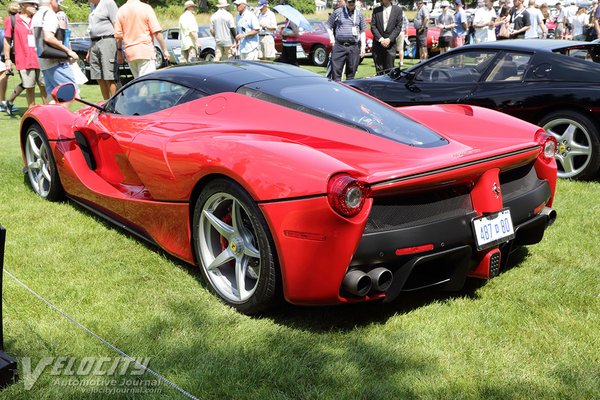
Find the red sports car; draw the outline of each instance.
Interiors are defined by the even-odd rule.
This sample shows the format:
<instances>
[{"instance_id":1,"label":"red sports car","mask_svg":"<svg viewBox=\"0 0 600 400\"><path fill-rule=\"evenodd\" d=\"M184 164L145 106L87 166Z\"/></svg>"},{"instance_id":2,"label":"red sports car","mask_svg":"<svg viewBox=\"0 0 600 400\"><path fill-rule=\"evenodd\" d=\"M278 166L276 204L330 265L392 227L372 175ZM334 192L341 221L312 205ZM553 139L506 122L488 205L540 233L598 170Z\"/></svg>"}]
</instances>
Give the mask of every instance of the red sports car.
<instances>
[{"instance_id":1,"label":"red sports car","mask_svg":"<svg viewBox=\"0 0 600 400\"><path fill-rule=\"evenodd\" d=\"M437 285L449 289L460 289L467 275L490 279L498 273L515 247L539 242L557 214L551 208L556 184L555 139L534 125L488 109L462 105L417 106L396 109L346 86L293 66L271 63L233 61L166 68L131 81L106 102L73 112L60 105L33 106L23 116L20 131L26 174L35 193L51 201L66 197L160 247L184 261L198 266L210 289L226 303L246 313L261 312L282 296L291 303L319 305L396 298L401 291ZM73 85L63 85L53 92L56 102L68 102L76 96Z\"/></svg>"},{"instance_id":2,"label":"red sports car","mask_svg":"<svg viewBox=\"0 0 600 400\"><path fill-rule=\"evenodd\" d=\"M407 33L406 38L409 42L404 46L405 57L412 58L418 58L416 39L416 30L411 22L407 29ZM438 46L440 32L439 28L433 26L429 26L427 40L428 51L431 56L440 52ZM371 20L369 17L366 21L368 25L368 29L366 31L367 53L371 53L373 39L373 35L370 29Z\"/></svg>"},{"instance_id":3,"label":"red sports car","mask_svg":"<svg viewBox=\"0 0 600 400\"><path fill-rule=\"evenodd\" d=\"M318 66L326 66L328 62L332 47L325 23L324 21L310 20L309 21L313 30L300 33L299 40L299 44L297 54L298 59L308 58L313 65ZM274 37L276 50L281 54L283 47L281 33L284 23L280 22Z\"/></svg>"}]
</instances>

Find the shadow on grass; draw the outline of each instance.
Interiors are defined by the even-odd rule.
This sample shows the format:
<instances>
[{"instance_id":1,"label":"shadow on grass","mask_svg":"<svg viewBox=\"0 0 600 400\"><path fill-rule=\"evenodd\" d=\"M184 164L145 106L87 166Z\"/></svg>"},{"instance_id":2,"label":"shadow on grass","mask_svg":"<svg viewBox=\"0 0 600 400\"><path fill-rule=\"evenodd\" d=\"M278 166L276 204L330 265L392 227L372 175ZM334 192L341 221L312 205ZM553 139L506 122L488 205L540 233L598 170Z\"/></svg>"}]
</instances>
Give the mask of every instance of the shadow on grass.
<instances>
[{"instance_id":1,"label":"shadow on grass","mask_svg":"<svg viewBox=\"0 0 600 400\"><path fill-rule=\"evenodd\" d=\"M282 301L273 311L252 317L256 319L267 318L280 325L292 328L314 332L349 332L358 327L374 324L385 324L392 316L405 314L434 303L450 301L458 298L478 299L477 290L484 286L487 281L468 277L462 290L450 292L435 286L420 290L408 292L402 292L399 297L390 303L384 303L380 301L352 304L344 304L333 306L297 306ZM157 245L142 239L138 236L108 221L75 202L66 201L80 212L86 213L107 229L111 230L115 229L125 236L142 244L149 251L157 252L167 259L194 279L204 290L209 290L198 267L188 264L165 251ZM529 254L527 248L521 247L512 253L503 272L507 271L518 266Z\"/></svg>"}]
</instances>

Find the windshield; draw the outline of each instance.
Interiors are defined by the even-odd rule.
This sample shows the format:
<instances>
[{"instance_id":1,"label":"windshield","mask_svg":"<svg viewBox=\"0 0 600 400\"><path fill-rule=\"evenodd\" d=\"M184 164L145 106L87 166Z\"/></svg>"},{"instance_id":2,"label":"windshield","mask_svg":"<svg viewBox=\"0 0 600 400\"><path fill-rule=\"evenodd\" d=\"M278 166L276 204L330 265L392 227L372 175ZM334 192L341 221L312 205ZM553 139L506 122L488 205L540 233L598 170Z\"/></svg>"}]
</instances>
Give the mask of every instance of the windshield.
<instances>
[{"instance_id":1,"label":"windshield","mask_svg":"<svg viewBox=\"0 0 600 400\"><path fill-rule=\"evenodd\" d=\"M295 79L292 83L288 80L271 80L242 86L237 92L248 96L257 98L356 128L402 143L412 146L423 147L434 147L443 145L448 143L445 139L427 128L404 116L394 109L340 84L320 78L307 77Z\"/></svg>"}]
</instances>

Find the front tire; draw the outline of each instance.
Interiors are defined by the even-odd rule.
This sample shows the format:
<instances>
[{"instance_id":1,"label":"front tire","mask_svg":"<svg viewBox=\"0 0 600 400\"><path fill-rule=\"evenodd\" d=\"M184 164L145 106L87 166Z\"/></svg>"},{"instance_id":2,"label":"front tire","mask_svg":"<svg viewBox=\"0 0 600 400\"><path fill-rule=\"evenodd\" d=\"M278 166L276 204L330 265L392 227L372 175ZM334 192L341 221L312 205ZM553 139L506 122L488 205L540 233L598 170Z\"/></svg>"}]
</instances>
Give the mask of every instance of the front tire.
<instances>
[{"instance_id":1,"label":"front tire","mask_svg":"<svg viewBox=\"0 0 600 400\"><path fill-rule=\"evenodd\" d=\"M37 124L33 124L29 128L25 137L24 150L27 167L27 173L30 184L35 193L41 197L51 201L57 201L64 198L64 191L60 181L54 157L48 141L41 127Z\"/></svg>"},{"instance_id":2,"label":"front tire","mask_svg":"<svg viewBox=\"0 0 600 400\"><path fill-rule=\"evenodd\" d=\"M600 134L594 123L586 115L573 111L565 110L551 113L540 120L539 125L556 138L558 145L556 156L559 177L585 180L597 177L600 166Z\"/></svg>"},{"instance_id":3,"label":"front tire","mask_svg":"<svg viewBox=\"0 0 600 400\"><path fill-rule=\"evenodd\" d=\"M219 179L209 183L201 193L196 202L193 217L193 240L195 254L203 276L211 290L227 304L247 314L259 313L273 306L277 299L277 258L271 234L262 213L254 201L244 189L236 183L225 179Z\"/></svg>"}]
</instances>

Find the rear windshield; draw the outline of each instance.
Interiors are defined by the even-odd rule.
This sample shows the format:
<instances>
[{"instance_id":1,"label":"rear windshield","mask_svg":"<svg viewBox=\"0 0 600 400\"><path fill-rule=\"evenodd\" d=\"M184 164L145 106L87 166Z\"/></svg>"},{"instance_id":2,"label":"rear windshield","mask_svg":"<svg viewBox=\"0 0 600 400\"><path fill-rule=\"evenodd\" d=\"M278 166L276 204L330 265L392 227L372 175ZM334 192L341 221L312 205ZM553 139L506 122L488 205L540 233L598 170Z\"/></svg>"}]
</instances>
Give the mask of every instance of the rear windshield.
<instances>
[{"instance_id":1,"label":"rear windshield","mask_svg":"<svg viewBox=\"0 0 600 400\"><path fill-rule=\"evenodd\" d=\"M449 143L445 139L429 129L406 117L387 105L374 100L343 85L317 77L298 78L292 82L288 80L272 80L250 84L239 88L237 92L252 97L257 98L296 110L369 132L407 145L419 147L436 147Z\"/></svg>"}]
</instances>

